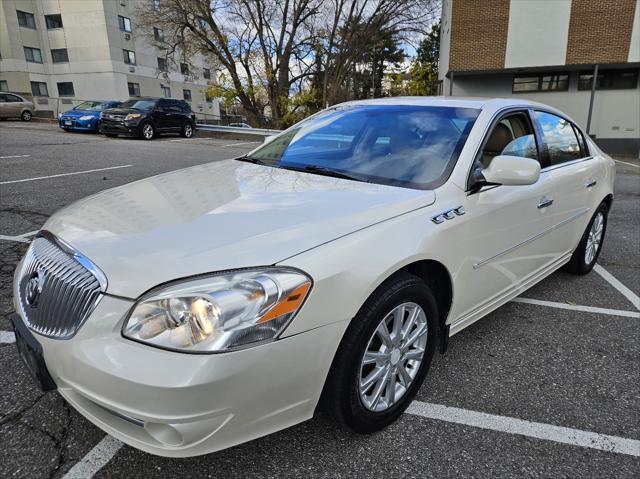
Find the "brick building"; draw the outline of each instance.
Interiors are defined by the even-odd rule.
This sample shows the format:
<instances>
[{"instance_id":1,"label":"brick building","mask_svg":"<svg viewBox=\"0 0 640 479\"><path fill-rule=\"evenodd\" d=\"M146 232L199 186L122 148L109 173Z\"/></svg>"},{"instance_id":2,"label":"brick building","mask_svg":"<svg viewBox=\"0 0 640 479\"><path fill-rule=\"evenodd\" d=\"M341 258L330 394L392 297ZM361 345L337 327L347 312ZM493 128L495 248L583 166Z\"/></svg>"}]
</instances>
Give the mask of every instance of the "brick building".
<instances>
[{"instance_id":1,"label":"brick building","mask_svg":"<svg viewBox=\"0 0 640 479\"><path fill-rule=\"evenodd\" d=\"M640 154L640 0L443 0L440 59L440 77L445 95L506 97L517 96L552 105L564 111L585 127L601 146L611 153ZM593 86L594 74L597 80Z\"/></svg>"}]
</instances>

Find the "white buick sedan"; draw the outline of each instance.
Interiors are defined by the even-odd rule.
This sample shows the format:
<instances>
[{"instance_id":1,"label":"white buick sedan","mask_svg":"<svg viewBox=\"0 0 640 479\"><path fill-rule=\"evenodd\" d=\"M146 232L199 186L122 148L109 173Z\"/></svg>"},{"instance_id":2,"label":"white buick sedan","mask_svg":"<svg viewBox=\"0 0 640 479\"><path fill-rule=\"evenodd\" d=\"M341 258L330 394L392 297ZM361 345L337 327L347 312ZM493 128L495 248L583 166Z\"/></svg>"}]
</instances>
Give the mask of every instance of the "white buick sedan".
<instances>
[{"instance_id":1,"label":"white buick sedan","mask_svg":"<svg viewBox=\"0 0 640 479\"><path fill-rule=\"evenodd\" d=\"M599 258L613 196L614 164L568 116L545 105L517 100L397 98L348 103L329 108L297 124L245 156L171 172L103 192L73 204L49 218L15 272L15 328L18 348L29 370L44 390L56 389L75 408L103 430L130 445L163 456L193 456L226 448L308 420L320 404L341 424L363 434L379 430L400 417L424 381L435 350L446 352L449 338L562 267L575 274L587 274Z\"/></svg>"}]
</instances>

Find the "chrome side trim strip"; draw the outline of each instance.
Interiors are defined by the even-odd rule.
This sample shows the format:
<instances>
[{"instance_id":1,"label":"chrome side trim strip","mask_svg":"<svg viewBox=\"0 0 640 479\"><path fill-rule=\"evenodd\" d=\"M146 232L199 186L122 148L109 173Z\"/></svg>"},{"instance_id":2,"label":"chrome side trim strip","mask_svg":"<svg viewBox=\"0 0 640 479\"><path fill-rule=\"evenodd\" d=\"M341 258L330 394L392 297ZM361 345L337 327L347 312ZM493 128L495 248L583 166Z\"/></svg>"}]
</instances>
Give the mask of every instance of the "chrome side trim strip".
<instances>
[{"instance_id":1,"label":"chrome side trim strip","mask_svg":"<svg viewBox=\"0 0 640 479\"><path fill-rule=\"evenodd\" d=\"M586 157L558 164L549 166L542 169L541 168L541 173L542 173L565 167L570 166L584 162L590 160L594 158L593 156L590 156Z\"/></svg>"},{"instance_id":2,"label":"chrome side trim strip","mask_svg":"<svg viewBox=\"0 0 640 479\"><path fill-rule=\"evenodd\" d=\"M472 266L477 269L493 261L498 258L514 251L536 240L541 238L551 232L581 217L589 211L589 208L584 208L582 211L544 230L538 234L523 241L489 258L480 261Z\"/></svg>"}]
</instances>

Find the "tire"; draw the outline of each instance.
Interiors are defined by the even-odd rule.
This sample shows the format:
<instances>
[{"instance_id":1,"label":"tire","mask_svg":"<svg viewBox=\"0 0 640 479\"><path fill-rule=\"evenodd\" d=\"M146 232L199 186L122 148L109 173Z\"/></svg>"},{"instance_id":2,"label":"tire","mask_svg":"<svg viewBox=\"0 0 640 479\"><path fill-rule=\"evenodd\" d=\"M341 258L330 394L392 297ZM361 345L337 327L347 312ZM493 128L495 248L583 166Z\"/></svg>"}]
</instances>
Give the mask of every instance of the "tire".
<instances>
[{"instance_id":1,"label":"tire","mask_svg":"<svg viewBox=\"0 0 640 479\"><path fill-rule=\"evenodd\" d=\"M146 122L141 125L140 130L140 138L141 138L148 141L153 139L156 135L155 130L153 126L150 122Z\"/></svg>"},{"instance_id":2,"label":"tire","mask_svg":"<svg viewBox=\"0 0 640 479\"><path fill-rule=\"evenodd\" d=\"M410 404L425 378L437 344L437 325L438 311L435 299L428 286L418 277L401 271L385 281L367 300L349 326L336 354L323 391L322 406L340 425L359 433L371 433L382 429L397 419ZM409 337L412 333L418 335L419 328L427 329L414 344L421 347L408 349L408 353L420 354L419 348L423 349L421 360L416 366L416 360L406 359L401 355L403 347L398 347L402 334L396 334L393 327L396 317L393 311L401 313ZM369 387L365 385L382 370L386 370L382 377L387 378L390 372L394 382L394 395L386 381L377 381ZM384 322L390 332L386 342L392 346L387 347L377 331ZM403 369L411 376L411 381L401 380ZM379 357L369 364L363 364L366 352L369 358ZM412 316L417 311L417 317L413 325L409 326ZM376 396L378 388L382 392Z\"/></svg>"},{"instance_id":3,"label":"tire","mask_svg":"<svg viewBox=\"0 0 640 479\"><path fill-rule=\"evenodd\" d=\"M20 117L21 121L27 122L31 121L32 117L32 113L28 110L26 110L22 112Z\"/></svg>"},{"instance_id":4,"label":"tire","mask_svg":"<svg viewBox=\"0 0 640 479\"><path fill-rule=\"evenodd\" d=\"M105 136L111 138L116 138L118 135L117 134L109 133L105 133Z\"/></svg>"},{"instance_id":5,"label":"tire","mask_svg":"<svg viewBox=\"0 0 640 479\"><path fill-rule=\"evenodd\" d=\"M608 209L607 205L603 202L598 207L590 221L580 241L569 262L565 265L564 270L570 273L578 275L584 275L590 272L596 263L600 253L605 236L607 223Z\"/></svg>"},{"instance_id":6,"label":"tire","mask_svg":"<svg viewBox=\"0 0 640 479\"><path fill-rule=\"evenodd\" d=\"M185 138L191 138L194 136L194 132L193 125L189 122L185 122L181 131L181 136Z\"/></svg>"}]
</instances>

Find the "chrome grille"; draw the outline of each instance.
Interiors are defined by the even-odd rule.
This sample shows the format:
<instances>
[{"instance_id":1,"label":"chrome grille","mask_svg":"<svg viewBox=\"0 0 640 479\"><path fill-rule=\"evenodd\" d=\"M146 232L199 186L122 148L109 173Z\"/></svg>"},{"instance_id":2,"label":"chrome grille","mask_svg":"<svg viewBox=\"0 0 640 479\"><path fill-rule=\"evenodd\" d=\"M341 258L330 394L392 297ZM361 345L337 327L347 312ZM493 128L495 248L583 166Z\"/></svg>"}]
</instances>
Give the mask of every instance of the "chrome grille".
<instances>
[{"instance_id":1,"label":"chrome grille","mask_svg":"<svg viewBox=\"0 0 640 479\"><path fill-rule=\"evenodd\" d=\"M106 287L104 276L91 262L49 234L36 237L25 255L19 277L19 283L16 289L17 299L28 327L39 334L60 339L67 339L75 334L95 308L102 295L101 293Z\"/></svg>"}]
</instances>

